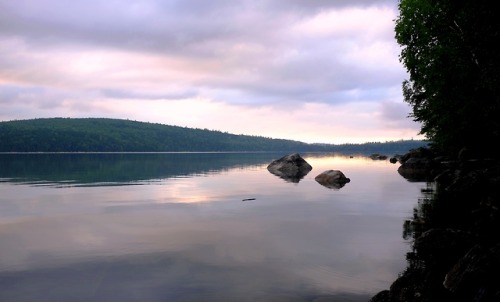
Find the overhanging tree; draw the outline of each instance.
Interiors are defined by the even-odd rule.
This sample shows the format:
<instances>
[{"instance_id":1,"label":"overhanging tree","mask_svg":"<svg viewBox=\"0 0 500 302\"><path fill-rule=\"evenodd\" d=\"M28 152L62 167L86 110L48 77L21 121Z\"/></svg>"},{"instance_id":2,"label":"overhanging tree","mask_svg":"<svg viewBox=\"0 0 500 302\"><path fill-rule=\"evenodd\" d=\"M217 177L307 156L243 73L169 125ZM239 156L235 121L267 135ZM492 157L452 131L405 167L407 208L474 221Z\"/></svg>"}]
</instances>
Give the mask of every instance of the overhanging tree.
<instances>
[{"instance_id":1,"label":"overhanging tree","mask_svg":"<svg viewBox=\"0 0 500 302\"><path fill-rule=\"evenodd\" d=\"M413 110L410 116L422 124L420 133L434 142L435 146L446 152L454 153L463 147L467 147L493 153L498 152L497 142L500 138L500 49L498 45L500 41L500 10L489 1L479 0L399 0L399 14L395 24L395 38L402 48L400 56L400 60L409 73L409 79L403 82L403 90L404 100L411 105Z\"/></svg>"}]
</instances>

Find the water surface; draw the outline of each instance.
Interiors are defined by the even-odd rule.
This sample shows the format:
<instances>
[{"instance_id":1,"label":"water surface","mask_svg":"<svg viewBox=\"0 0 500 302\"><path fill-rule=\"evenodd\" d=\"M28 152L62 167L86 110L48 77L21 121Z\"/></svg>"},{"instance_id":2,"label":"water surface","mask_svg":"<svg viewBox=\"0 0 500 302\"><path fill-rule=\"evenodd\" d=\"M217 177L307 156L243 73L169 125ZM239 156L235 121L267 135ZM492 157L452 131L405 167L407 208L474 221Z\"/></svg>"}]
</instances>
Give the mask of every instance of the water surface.
<instances>
[{"instance_id":1,"label":"water surface","mask_svg":"<svg viewBox=\"0 0 500 302\"><path fill-rule=\"evenodd\" d=\"M380 290L387 289L406 265L404 256L409 249L408 242L402 238L403 221L409 217L424 184L408 182L397 173L397 165L360 156L353 157L331 154L301 154L314 168L299 182L288 182L268 172L266 168L269 162L286 154L262 153L154 153L144 154L0 154L0 301L277 301L366 301ZM317 174L330 169L341 170L352 181L338 190L324 188L313 179Z\"/></svg>"}]
</instances>

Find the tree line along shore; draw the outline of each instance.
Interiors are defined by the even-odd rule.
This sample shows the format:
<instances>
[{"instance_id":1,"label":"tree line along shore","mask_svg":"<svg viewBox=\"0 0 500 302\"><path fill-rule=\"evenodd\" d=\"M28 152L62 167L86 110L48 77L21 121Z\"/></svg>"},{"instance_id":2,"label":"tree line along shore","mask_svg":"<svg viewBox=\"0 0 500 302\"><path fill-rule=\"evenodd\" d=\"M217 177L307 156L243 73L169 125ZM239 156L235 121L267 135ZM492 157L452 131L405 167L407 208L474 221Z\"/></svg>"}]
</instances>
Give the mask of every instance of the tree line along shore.
<instances>
[{"instance_id":1,"label":"tree line along shore","mask_svg":"<svg viewBox=\"0 0 500 302\"><path fill-rule=\"evenodd\" d=\"M0 152L222 152L227 151L269 152L273 151L286 152L330 152L370 154L377 153L392 155L398 153L404 153L411 149L427 145L427 141L417 140L406 140L383 142L371 142L360 144L312 144L291 140L270 138L261 136L239 135L214 130L190 128L175 126L118 119L96 118L44 118L40 119L21 120L0 122Z\"/></svg>"}]
</instances>

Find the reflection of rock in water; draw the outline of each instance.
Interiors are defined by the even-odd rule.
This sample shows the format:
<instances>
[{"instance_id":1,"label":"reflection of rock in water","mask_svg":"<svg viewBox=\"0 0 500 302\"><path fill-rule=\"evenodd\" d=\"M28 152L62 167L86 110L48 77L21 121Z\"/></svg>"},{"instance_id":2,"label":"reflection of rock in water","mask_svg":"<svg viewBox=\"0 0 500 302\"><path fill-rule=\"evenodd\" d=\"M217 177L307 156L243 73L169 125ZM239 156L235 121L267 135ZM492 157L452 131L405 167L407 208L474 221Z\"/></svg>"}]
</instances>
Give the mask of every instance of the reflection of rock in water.
<instances>
[{"instance_id":1,"label":"reflection of rock in water","mask_svg":"<svg viewBox=\"0 0 500 302\"><path fill-rule=\"evenodd\" d=\"M269 172L283 179L288 182L298 183L305 176L312 170L312 166L308 163L299 155L299 154L295 153L284 156L281 158L273 161L269 164L267 168Z\"/></svg>"},{"instance_id":2,"label":"reflection of rock in water","mask_svg":"<svg viewBox=\"0 0 500 302\"><path fill-rule=\"evenodd\" d=\"M402 163L402 164L398 169L398 173L403 177L409 181L414 182L430 181L432 178L431 170L429 168L429 163L427 160L411 158L407 161Z\"/></svg>"},{"instance_id":3,"label":"reflection of rock in water","mask_svg":"<svg viewBox=\"0 0 500 302\"><path fill-rule=\"evenodd\" d=\"M336 170L327 170L315 177L315 180L320 184L330 189L334 189L337 190L345 186L345 184L350 182L350 179L345 176L342 171Z\"/></svg>"}]
</instances>

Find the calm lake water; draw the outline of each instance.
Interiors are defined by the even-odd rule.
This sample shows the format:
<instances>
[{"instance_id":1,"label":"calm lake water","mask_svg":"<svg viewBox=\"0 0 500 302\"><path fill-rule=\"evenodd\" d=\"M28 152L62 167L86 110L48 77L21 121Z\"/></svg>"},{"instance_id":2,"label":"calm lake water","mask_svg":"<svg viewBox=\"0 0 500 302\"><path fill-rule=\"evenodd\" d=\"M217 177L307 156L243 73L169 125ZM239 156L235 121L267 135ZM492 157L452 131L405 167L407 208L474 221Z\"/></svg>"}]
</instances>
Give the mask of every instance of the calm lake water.
<instances>
[{"instance_id":1,"label":"calm lake water","mask_svg":"<svg viewBox=\"0 0 500 302\"><path fill-rule=\"evenodd\" d=\"M405 254L410 250L409 242L402 238L404 220L411 216L425 183L408 182L397 173L398 165L361 156L352 157L332 154L300 154L314 169L298 182L290 182L267 172L268 163L286 154L268 153L142 153L135 154L0 154L0 302L37 301L121 301L366 301L377 292L388 288L406 266ZM329 189L317 183L313 177L328 169L340 170L352 181L339 189Z\"/></svg>"}]
</instances>

